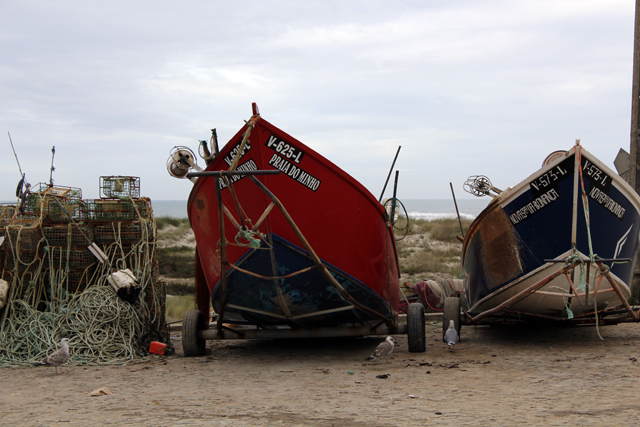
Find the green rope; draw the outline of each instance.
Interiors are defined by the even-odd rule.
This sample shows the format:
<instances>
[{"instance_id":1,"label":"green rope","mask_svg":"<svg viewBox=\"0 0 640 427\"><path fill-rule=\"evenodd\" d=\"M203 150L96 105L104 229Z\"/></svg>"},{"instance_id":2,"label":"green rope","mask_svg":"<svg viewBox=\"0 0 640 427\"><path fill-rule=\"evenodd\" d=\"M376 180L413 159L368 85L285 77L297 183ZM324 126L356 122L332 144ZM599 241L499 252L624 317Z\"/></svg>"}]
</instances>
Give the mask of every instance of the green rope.
<instances>
[{"instance_id":1,"label":"green rope","mask_svg":"<svg viewBox=\"0 0 640 427\"><path fill-rule=\"evenodd\" d=\"M139 351L136 347L136 338L141 338L146 332L140 308L121 300L103 279L101 284L94 286L59 305L54 312L39 312L21 299L13 301L11 308L15 315L3 333L0 342L0 366L27 364L37 362L56 349L61 338L66 337L70 339L70 365L90 364L119 364L130 361L139 356Z\"/></svg>"}]
</instances>

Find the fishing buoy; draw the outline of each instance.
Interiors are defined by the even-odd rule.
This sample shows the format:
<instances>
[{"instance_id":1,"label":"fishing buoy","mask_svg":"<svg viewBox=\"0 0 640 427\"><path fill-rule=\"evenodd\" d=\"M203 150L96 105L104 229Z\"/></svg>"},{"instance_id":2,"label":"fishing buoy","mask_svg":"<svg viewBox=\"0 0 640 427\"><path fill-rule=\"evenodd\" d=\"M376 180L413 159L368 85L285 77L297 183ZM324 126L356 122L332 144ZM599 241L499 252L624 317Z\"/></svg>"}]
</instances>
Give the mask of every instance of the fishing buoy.
<instances>
[{"instance_id":1,"label":"fishing buoy","mask_svg":"<svg viewBox=\"0 0 640 427\"><path fill-rule=\"evenodd\" d=\"M120 298L132 304L136 302L141 291L141 287L133 273L128 269L120 270L111 274L107 278L108 282L110 283Z\"/></svg>"}]
</instances>

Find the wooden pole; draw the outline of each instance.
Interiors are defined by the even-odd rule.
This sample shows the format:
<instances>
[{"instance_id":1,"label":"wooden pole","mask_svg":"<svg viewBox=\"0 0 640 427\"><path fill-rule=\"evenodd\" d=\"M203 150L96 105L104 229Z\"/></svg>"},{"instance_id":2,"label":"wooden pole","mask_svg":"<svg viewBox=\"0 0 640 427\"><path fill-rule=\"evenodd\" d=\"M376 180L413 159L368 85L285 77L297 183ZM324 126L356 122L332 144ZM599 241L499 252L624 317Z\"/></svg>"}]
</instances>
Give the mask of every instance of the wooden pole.
<instances>
[{"instance_id":1,"label":"wooden pole","mask_svg":"<svg viewBox=\"0 0 640 427\"><path fill-rule=\"evenodd\" d=\"M640 0L636 0L635 17L633 66L632 89L631 133L630 136L630 160L629 181L631 186L640 194L640 181L638 171L640 164L640 132L639 134L640 125L640 71Z\"/></svg>"},{"instance_id":2,"label":"wooden pole","mask_svg":"<svg viewBox=\"0 0 640 427\"><path fill-rule=\"evenodd\" d=\"M640 103L640 0L636 0L635 15L634 40L633 72L632 83L632 100L631 123L630 146L630 160L628 181L635 191L640 194L640 182L638 170L640 166ZM640 255L637 255L631 289L632 294L630 300L634 303L640 302L640 272L637 267L639 264L638 259Z\"/></svg>"}]
</instances>

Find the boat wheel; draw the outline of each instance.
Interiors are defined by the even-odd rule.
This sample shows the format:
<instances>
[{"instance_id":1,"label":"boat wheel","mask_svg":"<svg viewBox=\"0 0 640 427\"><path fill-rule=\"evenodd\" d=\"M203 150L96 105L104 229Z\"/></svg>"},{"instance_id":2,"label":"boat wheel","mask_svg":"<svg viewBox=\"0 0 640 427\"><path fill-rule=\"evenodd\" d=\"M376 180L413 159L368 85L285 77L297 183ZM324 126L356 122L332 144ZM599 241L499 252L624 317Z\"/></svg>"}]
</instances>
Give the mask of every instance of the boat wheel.
<instances>
[{"instance_id":1,"label":"boat wheel","mask_svg":"<svg viewBox=\"0 0 640 427\"><path fill-rule=\"evenodd\" d=\"M205 318L199 310L189 310L184 314L182 325L182 343L184 355L187 357L194 357L203 356L205 352L206 341L198 336L198 331L206 329Z\"/></svg>"},{"instance_id":2,"label":"boat wheel","mask_svg":"<svg viewBox=\"0 0 640 427\"><path fill-rule=\"evenodd\" d=\"M426 349L425 322L424 308L421 303L412 303L408 305L407 318L408 348L410 352L424 352Z\"/></svg>"},{"instance_id":3,"label":"boat wheel","mask_svg":"<svg viewBox=\"0 0 640 427\"><path fill-rule=\"evenodd\" d=\"M461 326L460 319L460 299L457 297L445 297L443 316L443 330L442 334L443 338L443 342L446 342L444 338L446 332L449 327L450 322L452 319L459 337L460 335Z\"/></svg>"}]
</instances>

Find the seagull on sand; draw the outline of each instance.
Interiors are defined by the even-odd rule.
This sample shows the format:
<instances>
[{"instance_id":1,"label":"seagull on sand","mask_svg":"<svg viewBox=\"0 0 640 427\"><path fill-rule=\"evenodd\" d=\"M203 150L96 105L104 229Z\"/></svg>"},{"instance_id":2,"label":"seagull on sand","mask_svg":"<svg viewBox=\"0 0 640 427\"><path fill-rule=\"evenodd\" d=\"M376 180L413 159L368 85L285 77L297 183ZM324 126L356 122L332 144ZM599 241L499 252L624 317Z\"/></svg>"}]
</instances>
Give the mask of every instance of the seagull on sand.
<instances>
[{"instance_id":1,"label":"seagull on sand","mask_svg":"<svg viewBox=\"0 0 640 427\"><path fill-rule=\"evenodd\" d=\"M445 334L445 340L448 344L448 348L452 348L459 340L459 336L455 328L455 325L454 320L450 320L449 327Z\"/></svg>"},{"instance_id":2,"label":"seagull on sand","mask_svg":"<svg viewBox=\"0 0 640 427\"><path fill-rule=\"evenodd\" d=\"M396 343L393 337L388 336L384 341L380 343L371 355L366 360L376 361L379 357L380 359L388 357L393 351L394 347ZM386 363L389 363L388 359Z\"/></svg>"},{"instance_id":3,"label":"seagull on sand","mask_svg":"<svg viewBox=\"0 0 640 427\"><path fill-rule=\"evenodd\" d=\"M57 350L43 359L38 365L43 365L54 366L57 374L58 372L57 368L67 362L69 358L69 348L68 344L70 340L67 338L63 338L60 343L61 348ZM61 370L62 373L62 367Z\"/></svg>"}]
</instances>

